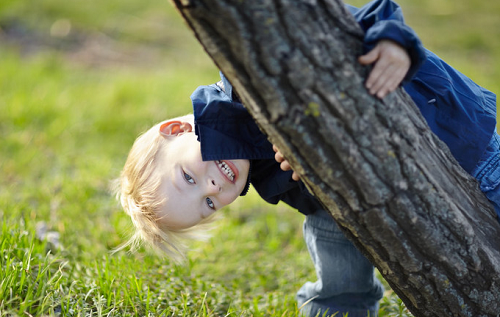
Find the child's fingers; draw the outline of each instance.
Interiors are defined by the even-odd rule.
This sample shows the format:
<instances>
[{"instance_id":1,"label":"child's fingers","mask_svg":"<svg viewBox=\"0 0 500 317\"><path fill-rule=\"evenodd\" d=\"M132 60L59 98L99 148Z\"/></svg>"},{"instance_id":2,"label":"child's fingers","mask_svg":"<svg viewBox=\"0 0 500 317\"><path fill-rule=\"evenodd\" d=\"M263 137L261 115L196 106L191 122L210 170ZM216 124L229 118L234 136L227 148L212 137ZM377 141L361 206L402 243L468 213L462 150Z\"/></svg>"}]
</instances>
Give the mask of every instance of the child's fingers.
<instances>
[{"instance_id":1,"label":"child's fingers","mask_svg":"<svg viewBox=\"0 0 500 317\"><path fill-rule=\"evenodd\" d=\"M388 79L385 85L383 90L378 93L377 95L379 98L383 98L389 93L397 89L397 88L400 84L404 78L406 74L406 72L399 69L399 70L394 72Z\"/></svg>"},{"instance_id":2,"label":"child's fingers","mask_svg":"<svg viewBox=\"0 0 500 317\"><path fill-rule=\"evenodd\" d=\"M382 72L384 68L379 59L380 58L379 49L375 48L366 55L363 56L359 58L360 63L365 65L369 65L375 63L366 81L365 86L369 89L375 84L377 80L382 74Z\"/></svg>"},{"instance_id":3,"label":"child's fingers","mask_svg":"<svg viewBox=\"0 0 500 317\"><path fill-rule=\"evenodd\" d=\"M395 66L388 64L390 65L384 65L384 68L381 69L378 76L375 81L370 88L370 91L373 95L383 89L388 87L394 76L394 72L398 69L394 67Z\"/></svg>"},{"instance_id":4,"label":"child's fingers","mask_svg":"<svg viewBox=\"0 0 500 317\"><path fill-rule=\"evenodd\" d=\"M377 88L370 89L370 93L377 96L379 98L383 98L389 93L393 91L397 88L399 81L400 80L395 80L390 78L385 80L383 80Z\"/></svg>"},{"instance_id":5,"label":"child's fingers","mask_svg":"<svg viewBox=\"0 0 500 317\"><path fill-rule=\"evenodd\" d=\"M275 160L279 163L283 162L284 160L284 158L280 152L276 152L275 155Z\"/></svg>"},{"instance_id":6,"label":"child's fingers","mask_svg":"<svg viewBox=\"0 0 500 317\"><path fill-rule=\"evenodd\" d=\"M280 168L284 171L287 171L292 170L292 169L289 163L285 160L280 164ZM297 174L294 170L292 174L292 178L295 182L296 181L300 180L300 178L298 174Z\"/></svg>"},{"instance_id":7,"label":"child's fingers","mask_svg":"<svg viewBox=\"0 0 500 317\"><path fill-rule=\"evenodd\" d=\"M359 58L359 62L363 64L372 64L374 65L366 81L365 85L371 94L376 96L382 99L387 94L397 88L404 78L410 66L411 62L408 54L405 49L398 44L389 40L383 40L378 43L374 49L367 54Z\"/></svg>"},{"instance_id":8,"label":"child's fingers","mask_svg":"<svg viewBox=\"0 0 500 317\"><path fill-rule=\"evenodd\" d=\"M365 84L367 88L371 94L375 94L381 90L387 80L388 75L387 72L391 65L384 60L379 60L375 65L372 70Z\"/></svg>"},{"instance_id":9,"label":"child's fingers","mask_svg":"<svg viewBox=\"0 0 500 317\"><path fill-rule=\"evenodd\" d=\"M370 83L367 82L367 87L371 94L375 95L380 98L383 98L387 94L393 91L397 88L404 78L406 74L409 67L404 63L395 63L391 61L379 60L375 66L370 77Z\"/></svg>"},{"instance_id":10,"label":"child's fingers","mask_svg":"<svg viewBox=\"0 0 500 317\"><path fill-rule=\"evenodd\" d=\"M273 145L273 149L275 152L275 160L279 163L280 163L284 161L284 157L283 156L279 150L275 145Z\"/></svg>"},{"instance_id":11,"label":"child's fingers","mask_svg":"<svg viewBox=\"0 0 500 317\"><path fill-rule=\"evenodd\" d=\"M280 162L280 167L283 171L287 171L292 170L292 168L290 164L288 162L283 156L279 150L275 145L273 145L273 149L276 153L275 155L275 159L279 164ZM295 172L293 172L292 175L292 179L296 181L297 181L300 179L299 175Z\"/></svg>"},{"instance_id":12,"label":"child's fingers","mask_svg":"<svg viewBox=\"0 0 500 317\"><path fill-rule=\"evenodd\" d=\"M281 162L280 164L280 168L284 171L288 171L292 169L289 163L287 162L289 161L284 160L286 161Z\"/></svg>"},{"instance_id":13,"label":"child's fingers","mask_svg":"<svg viewBox=\"0 0 500 317\"><path fill-rule=\"evenodd\" d=\"M378 79L376 83L371 87L370 92L371 94L375 95L380 98L385 97L389 93L395 90L399 85L403 79L405 75L405 71L402 71L400 68L393 66L388 67Z\"/></svg>"}]
</instances>

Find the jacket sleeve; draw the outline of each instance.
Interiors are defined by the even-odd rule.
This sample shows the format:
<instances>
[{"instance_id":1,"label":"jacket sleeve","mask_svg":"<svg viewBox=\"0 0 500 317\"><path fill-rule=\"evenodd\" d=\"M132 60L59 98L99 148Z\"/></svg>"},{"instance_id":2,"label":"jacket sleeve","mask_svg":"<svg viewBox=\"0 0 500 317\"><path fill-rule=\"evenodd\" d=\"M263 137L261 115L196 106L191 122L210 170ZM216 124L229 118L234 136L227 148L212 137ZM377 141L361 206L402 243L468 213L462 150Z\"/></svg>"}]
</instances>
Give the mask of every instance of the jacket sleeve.
<instances>
[{"instance_id":1,"label":"jacket sleeve","mask_svg":"<svg viewBox=\"0 0 500 317\"><path fill-rule=\"evenodd\" d=\"M415 74L426 59L425 49L417 35L410 27L405 24L402 11L398 4L390 0L375 0L358 9L352 6L347 5L348 10L352 13L359 24L365 32L364 45L365 51L367 52L374 48L378 41L385 39L391 40L399 44L407 50L411 59L411 66L403 82L403 84L409 81Z\"/></svg>"},{"instance_id":2,"label":"jacket sleeve","mask_svg":"<svg viewBox=\"0 0 500 317\"><path fill-rule=\"evenodd\" d=\"M216 85L201 86L196 89L191 96L195 121L195 132L200 142L202 157L204 161L223 159L261 159L274 158L274 152L266 136L262 133L253 119L241 103L234 101L223 91Z\"/></svg>"}]
</instances>

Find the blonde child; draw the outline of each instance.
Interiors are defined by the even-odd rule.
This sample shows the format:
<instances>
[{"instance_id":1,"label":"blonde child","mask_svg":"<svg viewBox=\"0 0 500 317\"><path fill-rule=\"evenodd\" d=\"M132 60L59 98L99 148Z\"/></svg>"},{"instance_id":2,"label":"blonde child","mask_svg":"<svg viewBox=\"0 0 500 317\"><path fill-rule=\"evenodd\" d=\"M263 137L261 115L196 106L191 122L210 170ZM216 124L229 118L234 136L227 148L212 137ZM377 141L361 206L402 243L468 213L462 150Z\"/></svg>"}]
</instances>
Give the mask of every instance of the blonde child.
<instances>
[{"instance_id":1,"label":"blonde child","mask_svg":"<svg viewBox=\"0 0 500 317\"><path fill-rule=\"evenodd\" d=\"M310 317L326 312L344 314L351 316L376 316L383 289L373 273L373 267L344 236L331 217L305 188L279 151L275 152L238 99L227 79L221 74L221 81L213 85L199 87L191 96L194 114L161 122L139 137L133 145L119 181L118 195L125 211L129 214L137 231L127 245L134 245L142 241L176 258L182 257L185 247L183 238L195 237L213 219L216 212L246 192L251 182L263 199L274 204L283 201L306 215L303 232L319 279L314 283L308 282L299 290L297 297L299 305L305 304L302 312ZM366 33L365 38L366 54L359 58L360 63L374 66L365 84L369 92L381 99L401 84L419 107L433 132L445 142L461 166L478 180L481 188L499 213L500 189L500 169L500 141L495 131L496 117L496 97L452 68L435 55L423 48L417 36L404 22L400 8L391 0L375 0L360 9L347 6Z\"/></svg>"}]
</instances>

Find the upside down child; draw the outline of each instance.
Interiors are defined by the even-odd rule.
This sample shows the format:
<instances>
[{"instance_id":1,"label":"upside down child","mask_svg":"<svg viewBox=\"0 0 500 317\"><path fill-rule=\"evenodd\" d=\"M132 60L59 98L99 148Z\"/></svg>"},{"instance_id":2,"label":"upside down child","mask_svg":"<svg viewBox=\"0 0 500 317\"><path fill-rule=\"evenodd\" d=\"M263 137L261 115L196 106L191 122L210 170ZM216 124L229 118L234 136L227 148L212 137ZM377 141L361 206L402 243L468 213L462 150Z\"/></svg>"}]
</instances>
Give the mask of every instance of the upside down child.
<instances>
[{"instance_id":1,"label":"upside down child","mask_svg":"<svg viewBox=\"0 0 500 317\"><path fill-rule=\"evenodd\" d=\"M221 81L216 84L198 87L192 95L193 114L160 122L138 138L132 147L119 180L118 195L125 211L130 215L136 231L128 244L141 240L175 257L184 252L181 240L213 219L214 213L246 193L251 183L263 199L273 204L283 201L305 215L304 236L318 276L317 282L306 282L296 295L299 305L304 304L303 314L309 316L325 313L347 313L351 316L377 316L378 302L383 297L383 287L375 277L373 267L344 236L333 219L307 190L278 150L273 148L241 103L228 80L221 73ZM496 132L496 98L494 94L479 86L444 62L437 56L424 48L416 35L404 22L400 7L390 0L375 0L359 9L347 6L365 32L365 54L358 59L360 63L373 66L365 85L371 94L381 98L402 85L419 108L433 132L446 143L461 166L477 180L481 189L492 203L497 213L500 214L500 139Z\"/></svg>"}]
</instances>

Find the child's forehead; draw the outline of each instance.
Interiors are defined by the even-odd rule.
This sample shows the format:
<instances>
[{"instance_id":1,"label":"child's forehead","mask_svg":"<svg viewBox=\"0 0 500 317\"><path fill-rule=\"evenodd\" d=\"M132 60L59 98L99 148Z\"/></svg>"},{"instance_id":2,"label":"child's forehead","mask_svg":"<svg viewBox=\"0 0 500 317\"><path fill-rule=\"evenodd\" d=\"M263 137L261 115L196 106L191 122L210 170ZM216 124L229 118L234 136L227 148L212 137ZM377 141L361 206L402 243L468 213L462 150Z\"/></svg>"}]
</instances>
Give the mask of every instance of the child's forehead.
<instances>
[{"instance_id":1,"label":"child's forehead","mask_svg":"<svg viewBox=\"0 0 500 317\"><path fill-rule=\"evenodd\" d=\"M166 138L160 141L159 149L158 153L160 156L164 156L169 154L170 152L171 154L171 150L175 151L177 147L178 149L181 142L182 143L181 137L175 137L173 138Z\"/></svg>"},{"instance_id":2,"label":"child's forehead","mask_svg":"<svg viewBox=\"0 0 500 317\"><path fill-rule=\"evenodd\" d=\"M157 177L159 177L162 184L167 181L172 181L173 173L174 168L177 162L176 161L175 156L168 154L172 151L169 151L171 146L167 142L163 142L160 146L159 150L154 159L152 163L154 169L154 173L157 173Z\"/></svg>"}]
</instances>

